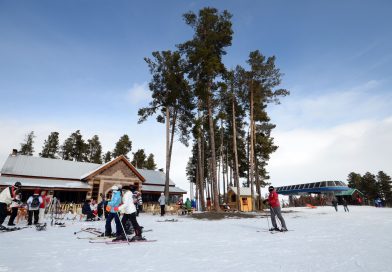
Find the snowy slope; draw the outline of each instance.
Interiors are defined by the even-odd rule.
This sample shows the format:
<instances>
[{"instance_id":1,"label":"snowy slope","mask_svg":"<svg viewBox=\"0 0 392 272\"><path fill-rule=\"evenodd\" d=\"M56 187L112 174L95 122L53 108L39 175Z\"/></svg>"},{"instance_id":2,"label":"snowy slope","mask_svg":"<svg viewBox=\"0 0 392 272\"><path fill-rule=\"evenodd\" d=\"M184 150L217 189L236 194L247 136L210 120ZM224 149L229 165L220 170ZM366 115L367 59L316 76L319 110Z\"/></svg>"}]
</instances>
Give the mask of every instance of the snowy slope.
<instances>
[{"instance_id":1,"label":"snowy slope","mask_svg":"<svg viewBox=\"0 0 392 272\"><path fill-rule=\"evenodd\" d=\"M283 211L290 210L294 212L284 214L288 228L294 231L272 234L260 230L268 228L266 218L240 219L226 219L217 221L199 220L186 217L167 216L166 218L178 218L179 222L157 222L162 217L143 214L137 220L147 229L153 228L152 232L145 233L146 238L159 240L154 243L123 244L117 245L91 244L86 240L77 239L73 233L82 227L95 226L103 228L104 222L67 222L67 227L62 228L48 227L47 231L38 232L33 228L7 233L0 233L0 271L113 271L226 271L316 271L320 272L327 271L392 271L392 209L349 206L351 213L344 213L340 205L338 213L331 207L320 207L316 209L298 208L288 208ZM92 236L86 233L78 236Z\"/></svg>"}]
</instances>

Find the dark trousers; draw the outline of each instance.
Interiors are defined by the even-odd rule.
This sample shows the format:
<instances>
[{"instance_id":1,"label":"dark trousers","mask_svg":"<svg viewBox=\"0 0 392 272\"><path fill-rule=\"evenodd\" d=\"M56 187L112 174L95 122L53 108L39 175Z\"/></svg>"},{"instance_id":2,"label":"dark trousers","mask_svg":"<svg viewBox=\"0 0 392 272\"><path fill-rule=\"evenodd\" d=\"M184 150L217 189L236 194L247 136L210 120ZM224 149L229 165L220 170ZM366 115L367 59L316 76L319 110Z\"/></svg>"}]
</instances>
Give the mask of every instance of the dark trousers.
<instances>
[{"instance_id":1,"label":"dark trousers","mask_svg":"<svg viewBox=\"0 0 392 272\"><path fill-rule=\"evenodd\" d=\"M161 216L164 216L165 212L165 205L160 205L161 209Z\"/></svg>"},{"instance_id":2,"label":"dark trousers","mask_svg":"<svg viewBox=\"0 0 392 272\"><path fill-rule=\"evenodd\" d=\"M12 208L11 209L11 214L9 220L8 225L10 225L14 224L14 219L16 218L18 211L18 207L14 207Z\"/></svg>"},{"instance_id":3,"label":"dark trousers","mask_svg":"<svg viewBox=\"0 0 392 272\"><path fill-rule=\"evenodd\" d=\"M0 225L2 225L5 220L7 216L7 204L5 203L0 202Z\"/></svg>"},{"instance_id":4,"label":"dark trousers","mask_svg":"<svg viewBox=\"0 0 392 272\"><path fill-rule=\"evenodd\" d=\"M116 228L116 233L122 233L122 229L121 224L119 217L117 213L108 213L107 218L106 216L105 234L107 236L111 235L112 233L111 223L114 217L115 220Z\"/></svg>"},{"instance_id":5,"label":"dark trousers","mask_svg":"<svg viewBox=\"0 0 392 272\"><path fill-rule=\"evenodd\" d=\"M131 213L133 214L124 214L122 218L121 223L123 224L126 233L128 232L128 228L130 227L128 223L126 223L130 221L133 228L136 236L140 236L141 234L141 229L137 221L136 217L136 213ZM124 232L122 232L124 236ZM126 226L128 227L125 227Z\"/></svg>"},{"instance_id":6,"label":"dark trousers","mask_svg":"<svg viewBox=\"0 0 392 272\"><path fill-rule=\"evenodd\" d=\"M39 220L39 210L29 210L28 213L28 225L31 225L32 223L32 218L34 214L34 224L37 224Z\"/></svg>"}]
</instances>

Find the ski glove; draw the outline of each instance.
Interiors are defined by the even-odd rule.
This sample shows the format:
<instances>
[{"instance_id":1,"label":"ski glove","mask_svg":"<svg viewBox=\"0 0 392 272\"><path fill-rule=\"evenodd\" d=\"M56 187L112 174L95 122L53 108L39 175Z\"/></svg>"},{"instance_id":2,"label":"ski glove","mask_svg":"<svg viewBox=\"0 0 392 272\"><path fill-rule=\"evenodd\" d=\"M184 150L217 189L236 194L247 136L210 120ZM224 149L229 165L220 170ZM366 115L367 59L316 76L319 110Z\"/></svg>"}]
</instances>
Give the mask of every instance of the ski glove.
<instances>
[{"instance_id":1,"label":"ski glove","mask_svg":"<svg viewBox=\"0 0 392 272\"><path fill-rule=\"evenodd\" d=\"M109 212L111 211L111 206L106 206L106 211Z\"/></svg>"}]
</instances>

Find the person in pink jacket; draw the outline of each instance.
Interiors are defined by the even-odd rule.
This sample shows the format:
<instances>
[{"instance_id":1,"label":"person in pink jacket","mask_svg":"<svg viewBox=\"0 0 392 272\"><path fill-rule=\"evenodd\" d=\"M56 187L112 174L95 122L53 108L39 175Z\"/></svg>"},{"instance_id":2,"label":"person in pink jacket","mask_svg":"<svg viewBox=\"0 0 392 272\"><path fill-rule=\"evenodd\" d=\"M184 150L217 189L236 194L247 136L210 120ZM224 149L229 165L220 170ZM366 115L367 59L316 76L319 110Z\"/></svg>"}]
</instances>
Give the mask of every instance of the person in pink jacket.
<instances>
[{"instance_id":1,"label":"person in pink jacket","mask_svg":"<svg viewBox=\"0 0 392 272\"><path fill-rule=\"evenodd\" d=\"M280 203L278 197L278 195L275 190L273 186L269 186L269 191L268 204L270 205L271 221L273 226L274 227L269 230L272 231L287 231L287 228L284 220L281 214L281 210ZM278 228L275 216L276 218L277 216L281 223L281 229Z\"/></svg>"}]
</instances>

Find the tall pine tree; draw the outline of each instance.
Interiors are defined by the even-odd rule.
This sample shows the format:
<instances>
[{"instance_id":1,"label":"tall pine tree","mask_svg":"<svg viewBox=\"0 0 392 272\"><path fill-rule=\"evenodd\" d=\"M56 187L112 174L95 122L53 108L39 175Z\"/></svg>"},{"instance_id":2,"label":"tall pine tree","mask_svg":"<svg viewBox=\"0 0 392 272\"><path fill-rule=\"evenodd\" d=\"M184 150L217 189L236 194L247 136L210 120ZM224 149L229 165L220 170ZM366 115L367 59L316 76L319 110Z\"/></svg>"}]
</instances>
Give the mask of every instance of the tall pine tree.
<instances>
[{"instance_id":1,"label":"tall pine tree","mask_svg":"<svg viewBox=\"0 0 392 272\"><path fill-rule=\"evenodd\" d=\"M23 143L21 143L21 148L19 153L22 155L25 155L32 156L34 152L34 147L33 147L35 135L34 136L34 131L31 131L31 132L27 134L25 138L25 142Z\"/></svg>"},{"instance_id":2,"label":"tall pine tree","mask_svg":"<svg viewBox=\"0 0 392 272\"><path fill-rule=\"evenodd\" d=\"M95 134L92 138L87 141L86 156L86 161L93 163L101 164L102 162L102 147L98 136L96 135Z\"/></svg>"},{"instance_id":3,"label":"tall pine tree","mask_svg":"<svg viewBox=\"0 0 392 272\"><path fill-rule=\"evenodd\" d=\"M115 158L121 155L123 155L129 160L128 156L127 156L130 151L131 151L132 147L132 143L129 138L129 136L125 134L125 135L122 136L117 143L116 142L115 148L112 153L112 157Z\"/></svg>"},{"instance_id":4,"label":"tall pine tree","mask_svg":"<svg viewBox=\"0 0 392 272\"><path fill-rule=\"evenodd\" d=\"M216 170L217 166L216 157L214 122L213 110L214 106L214 97L216 90L216 79L222 76L225 72L225 68L221 57L226 54L225 48L231 45L233 33L231 19L232 15L226 10L220 13L214 8L202 8L198 14L190 12L183 15L186 24L193 28L194 32L193 39L179 45L180 50L186 55L188 64L189 76L194 82L194 89L199 100L199 108L203 105L208 117L211 158L211 165L212 187L214 195L214 209L220 211L217 183L217 179Z\"/></svg>"},{"instance_id":5,"label":"tall pine tree","mask_svg":"<svg viewBox=\"0 0 392 272\"><path fill-rule=\"evenodd\" d=\"M145 168L149 170L156 170L157 166L154 159L154 155L151 153L150 153L145 163Z\"/></svg>"},{"instance_id":6,"label":"tall pine tree","mask_svg":"<svg viewBox=\"0 0 392 272\"><path fill-rule=\"evenodd\" d=\"M40 157L47 158L57 159L58 157L57 155L59 151L59 133L57 132L50 132L52 133L48 136L47 140L44 141L44 145L42 149L42 152L40 153L39 154Z\"/></svg>"},{"instance_id":7,"label":"tall pine tree","mask_svg":"<svg viewBox=\"0 0 392 272\"><path fill-rule=\"evenodd\" d=\"M147 157L145 153L144 149L138 149L137 151L133 153L133 159L131 163L137 168L143 169L144 168L145 168L146 159Z\"/></svg>"},{"instance_id":8,"label":"tall pine tree","mask_svg":"<svg viewBox=\"0 0 392 272\"><path fill-rule=\"evenodd\" d=\"M380 190L380 195L385 201L388 206L392 206L392 184L391 177L382 171L379 171L377 175L377 180Z\"/></svg>"}]
</instances>

